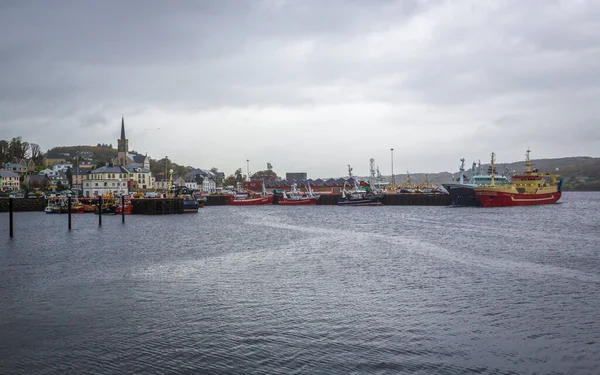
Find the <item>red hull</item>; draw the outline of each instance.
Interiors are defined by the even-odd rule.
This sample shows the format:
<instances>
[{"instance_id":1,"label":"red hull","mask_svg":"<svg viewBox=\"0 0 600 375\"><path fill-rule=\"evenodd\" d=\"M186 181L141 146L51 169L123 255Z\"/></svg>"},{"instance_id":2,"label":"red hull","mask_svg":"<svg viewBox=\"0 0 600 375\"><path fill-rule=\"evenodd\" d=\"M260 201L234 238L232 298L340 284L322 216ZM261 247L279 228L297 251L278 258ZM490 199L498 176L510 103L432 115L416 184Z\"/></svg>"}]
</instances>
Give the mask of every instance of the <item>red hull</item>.
<instances>
[{"instance_id":1,"label":"red hull","mask_svg":"<svg viewBox=\"0 0 600 375\"><path fill-rule=\"evenodd\" d=\"M230 198L227 203L229 205L237 206L258 205L268 205L273 203L273 195L268 195L270 196L255 198L239 199Z\"/></svg>"},{"instance_id":2,"label":"red hull","mask_svg":"<svg viewBox=\"0 0 600 375\"><path fill-rule=\"evenodd\" d=\"M125 205L124 210L125 208L125 215L133 214L132 213L132 206L130 205ZM115 213L119 215L122 214L121 207L122 206L117 206L115 210Z\"/></svg>"},{"instance_id":3,"label":"red hull","mask_svg":"<svg viewBox=\"0 0 600 375\"><path fill-rule=\"evenodd\" d=\"M279 205L314 205L318 202L318 197L315 197L311 198L291 199L280 199L278 202Z\"/></svg>"},{"instance_id":4,"label":"red hull","mask_svg":"<svg viewBox=\"0 0 600 375\"><path fill-rule=\"evenodd\" d=\"M561 191L557 192L542 194L515 194L507 192L487 191L475 191L476 195L483 207L499 207L518 206L529 205L552 204L557 202L561 196Z\"/></svg>"}]
</instances>

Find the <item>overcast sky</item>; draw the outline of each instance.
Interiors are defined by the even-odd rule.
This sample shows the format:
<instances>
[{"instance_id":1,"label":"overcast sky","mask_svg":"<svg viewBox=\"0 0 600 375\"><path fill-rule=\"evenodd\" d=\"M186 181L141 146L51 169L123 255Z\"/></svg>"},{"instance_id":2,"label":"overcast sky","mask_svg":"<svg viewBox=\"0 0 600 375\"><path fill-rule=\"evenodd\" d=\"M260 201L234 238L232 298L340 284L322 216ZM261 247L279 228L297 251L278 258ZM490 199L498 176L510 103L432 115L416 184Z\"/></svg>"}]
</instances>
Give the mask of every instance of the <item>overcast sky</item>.
<instances>
[{"instance_id":1,"label":"overcast sky","mask_svg":"<svg viewBox=\"0 0 600 375\"><path fill-rule=\"evenodd\" d=\"M382 0L148 1L4 1L0 1L0 139L19 136L46 149L58 145L112 143L115 147L124 113L129 147L155 158L167 156L178 163L204 168L216 167L228 174L250 161L250 171L263 170L269 161L278 174L305 170L311 178L344 176L349 163L357 174L367 175L370 157L374 157L383 174L390 174L390 148L394 148L394 173L456 171L461 157L487 162L493 150L500 162L520 161L529 146L534 158L573 156L600 156L600 1L519 1L386 1Z\"/></svg>"}]
</instances>

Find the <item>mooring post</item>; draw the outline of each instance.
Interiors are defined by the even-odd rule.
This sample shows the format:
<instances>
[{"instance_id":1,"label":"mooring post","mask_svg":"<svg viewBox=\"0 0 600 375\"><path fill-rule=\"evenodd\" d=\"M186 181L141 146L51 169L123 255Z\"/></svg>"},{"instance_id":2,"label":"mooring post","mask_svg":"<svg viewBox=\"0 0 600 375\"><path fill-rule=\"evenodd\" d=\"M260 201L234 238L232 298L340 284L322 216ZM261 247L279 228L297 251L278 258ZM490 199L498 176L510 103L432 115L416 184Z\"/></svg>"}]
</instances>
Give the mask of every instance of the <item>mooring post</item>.
<instances>
[{"instance_id":1,"label":"mooring post","mask_svg":"<svg viewBox=\"0 0 600 375\"><path fill-rule=\"evenodd\" d=\"M10 236L12 239L13 235L13 198L9 198L9 230Z\"/></svg>"},{"instance_id":2,"label":"mooring post","mask_svg":"<svg viewBox=\"0 0 600 375\"><path fill-rule=\"evenodd\" d=\"M98 206L99 222L99 226L103 225L102 224L102 198L103 197L99 196L98 201Z\"/></svg>"},{"instance_id":3,"label":"mooring post","mask_svg":"<svg viewBox=\"0 0 600 375\"><path fill-rule=\"evenodd\" d=\"M121 200L122 220L123 225L125 222L125 199L123 194L121 197Z\"/></svg>"},{"instance_id":4,"label":"mooring post","mask_svg":"<svg viewBox=\"0 0 600 375\"><path fill-rule=\"evenodd\" d=\"M68 230L71 230L72 226L72 220L71 216L72 208L72 199L70 195L68 198Z\"/></svg>"}]
</instances>

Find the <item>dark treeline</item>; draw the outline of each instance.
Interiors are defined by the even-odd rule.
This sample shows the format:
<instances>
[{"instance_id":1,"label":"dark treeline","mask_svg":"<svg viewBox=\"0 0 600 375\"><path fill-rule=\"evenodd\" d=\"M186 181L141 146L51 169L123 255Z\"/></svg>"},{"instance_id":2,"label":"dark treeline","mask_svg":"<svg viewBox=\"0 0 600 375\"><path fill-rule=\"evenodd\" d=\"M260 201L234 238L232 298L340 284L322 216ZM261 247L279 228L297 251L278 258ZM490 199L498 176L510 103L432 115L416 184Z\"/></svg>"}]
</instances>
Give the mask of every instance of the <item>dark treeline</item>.
<instances>
[{"instance_id":1,"label":"dark treeline","mask_svg":"<svg viewBox=\"0 0 600 375\"><path fill-rule=\"evenodd\" d=\"M17 137L10 140L0 140L0 160L2 164L6 163L19 161L21 159L27 159L31 158L37 164L43 161L44 154L40 149L38 144L23 141L21 137Z\"/></svg>"}]
</instances>

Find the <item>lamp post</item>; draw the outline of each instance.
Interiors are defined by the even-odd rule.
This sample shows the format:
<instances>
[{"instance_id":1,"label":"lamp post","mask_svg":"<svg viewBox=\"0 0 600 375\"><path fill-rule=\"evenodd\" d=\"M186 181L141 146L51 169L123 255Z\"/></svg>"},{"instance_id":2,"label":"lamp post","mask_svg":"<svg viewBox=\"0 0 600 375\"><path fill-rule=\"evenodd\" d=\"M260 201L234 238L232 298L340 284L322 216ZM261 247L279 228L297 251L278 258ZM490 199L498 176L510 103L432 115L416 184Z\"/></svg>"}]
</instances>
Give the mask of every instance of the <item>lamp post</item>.
<instances>
[{"instance_id":1,"label":"lamp post","mask_svg":"<svg viewBox=\"0 0 600 375\"><path fill-rule=\"evenodd\" d=\"M391 166L392 184L392 190L396 189L395 188L395 180L393 168L393 164L394 160L393 153L394 149L392 148L390 149L391 153Z\"/></svg>"}]
</instances>

